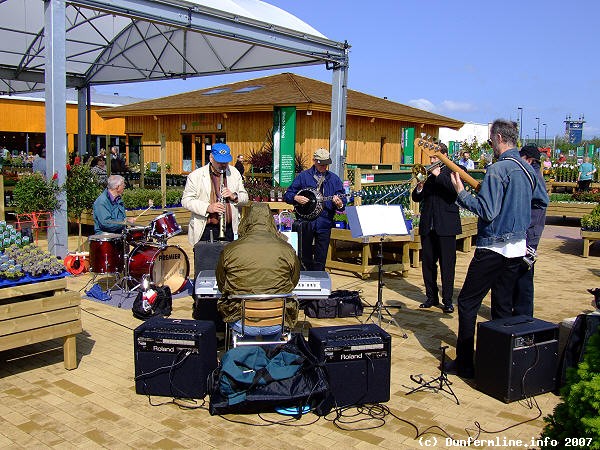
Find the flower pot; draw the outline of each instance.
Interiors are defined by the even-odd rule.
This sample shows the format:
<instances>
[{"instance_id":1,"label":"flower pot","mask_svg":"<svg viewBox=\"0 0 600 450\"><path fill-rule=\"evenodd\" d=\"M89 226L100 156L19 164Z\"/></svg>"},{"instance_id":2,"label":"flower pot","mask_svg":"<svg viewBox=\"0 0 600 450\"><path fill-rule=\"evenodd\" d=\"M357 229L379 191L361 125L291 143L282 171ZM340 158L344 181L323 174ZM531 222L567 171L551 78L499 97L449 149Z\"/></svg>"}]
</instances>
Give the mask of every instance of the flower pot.
<instances>
[{"instance_id":1,"label":"flower pot","mask_svg":"<svg viewBox=\"0 0 600 450\"><path fill-rule=\"evenodd\" d=\"M342 229L346 229L346 223L342 221L335 221L334 224L335 224L335 228Z\"/></svg>"}]
</instances>

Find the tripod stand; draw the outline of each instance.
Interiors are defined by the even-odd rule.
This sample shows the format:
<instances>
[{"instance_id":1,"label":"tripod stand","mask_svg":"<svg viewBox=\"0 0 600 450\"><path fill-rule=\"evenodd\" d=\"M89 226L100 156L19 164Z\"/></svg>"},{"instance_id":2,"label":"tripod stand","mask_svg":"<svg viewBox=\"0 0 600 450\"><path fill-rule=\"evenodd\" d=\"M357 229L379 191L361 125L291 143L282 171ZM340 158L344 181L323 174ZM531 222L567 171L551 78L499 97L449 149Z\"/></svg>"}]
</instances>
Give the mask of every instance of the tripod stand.
<instances>
[{"instance_id":1,"label":"tripod stand","mask_svg":"<svg viewBox=\"0 0 600 450\"><path fill-rule=\"evenodd\" d=\"M135 279L129 275L129 246L127 242L127 227L125 227L122 232L123 248L123 258L124 266L123 271L124 271L123 275L118 277L116 281L109 291L116 288L122 291L125 297L128 298L130 293L138 290L142 285ZM130 288L130 283L138 283L132 288ZM122 299L118 305L119 309L122 305Z\"/></svg>"},{"instance_id":2,"label":"tripod stand","mask_svg":"<svg viewBox=\"0 0 600 450\"><path fill-rule=\"evenodd\" d=\"M424 389L430 389L435 392L442 391L451 394L456 401L457 405L460 405L459 401L451 387L451 383L448 378L444 368L445 364L445 351L449 346L443 346L439 348L442 351L442 355L440 367L440 375L426 383L420 375L410 375L411 380L420 385L405 394L405 396Z\"/></svg>"},{"instance_id":3,"label":"tripod stand","mask_svg":"<svg viewBox=\"0 0 600 450\"><path fill-rule=\"evenodd\" d=\"M399 305L387 306L383 304L383 288L385 284L383 280L383 243L385 235L380 235L379 248L377 256L378 260L378 282L377 301L368 317L367 317L366 321L372 320L375 324L374 316L376 316L378 326L381 326L382 317L384 313L389 316L388 323L393 324L403 331L402 337L406 339L408 336L402 329L397 321L390 312L388 308L402 308Z\"/></svg>"}]
</instances>

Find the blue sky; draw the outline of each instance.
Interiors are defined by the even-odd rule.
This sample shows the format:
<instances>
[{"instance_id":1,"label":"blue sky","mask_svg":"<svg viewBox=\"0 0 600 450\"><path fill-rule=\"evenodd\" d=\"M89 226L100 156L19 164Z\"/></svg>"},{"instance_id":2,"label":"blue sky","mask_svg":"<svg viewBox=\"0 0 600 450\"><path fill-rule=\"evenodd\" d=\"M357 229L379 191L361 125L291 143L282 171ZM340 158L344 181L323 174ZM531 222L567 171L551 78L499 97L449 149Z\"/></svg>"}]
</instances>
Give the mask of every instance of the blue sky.
<instances>
[{"instance_id":1,"label":"blue sky","mask_svg":"<svg viewBox=\"0 0 600 450\"><path fill-rule=\"evenodd\" d=\"M600 21L600 3L596 0L520 0L487 1L463 0L373 0L369 2L354 0L268 0L273 4L297 16L332 40L350 42L349 88L468 122L487 123L501 117L517 120L519 106L523 108L523 136L533 137L537 122L536 117L540 118L540 139L546 133L548 138L564 134L564 119L568 114L575 118L585 114L584 139L600 135ZM277 73L271 71L158 82L99 87L98 91L147 98L155 97L159 87L162 96ZM331 73L321 65L286 70L331 83Z\"/></svg>"}]
</instances>

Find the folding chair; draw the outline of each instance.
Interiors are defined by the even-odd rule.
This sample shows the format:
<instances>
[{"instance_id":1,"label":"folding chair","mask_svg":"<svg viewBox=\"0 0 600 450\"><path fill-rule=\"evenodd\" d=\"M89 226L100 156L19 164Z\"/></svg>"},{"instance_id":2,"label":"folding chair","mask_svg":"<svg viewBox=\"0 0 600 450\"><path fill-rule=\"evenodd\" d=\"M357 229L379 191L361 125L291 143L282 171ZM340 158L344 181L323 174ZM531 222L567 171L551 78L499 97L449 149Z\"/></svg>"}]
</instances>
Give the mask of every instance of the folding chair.
<instances>
[{"instance_id":1,"label":"folding chair","mask_svg":"<svg viewBox=\"0 0 600 450\"><path fill-rule=\"evenodd\" d=\"M230 301L240 300L242 309L240 323L227 323L225 341L228 350L231 342L235 347L242 345L275 345L288 342L291 336L290 330L285 327L285 308L288 301L298 302L295 294L290 293L286 294L246 294L229 296Z\"/></svg>"}]
</instances>

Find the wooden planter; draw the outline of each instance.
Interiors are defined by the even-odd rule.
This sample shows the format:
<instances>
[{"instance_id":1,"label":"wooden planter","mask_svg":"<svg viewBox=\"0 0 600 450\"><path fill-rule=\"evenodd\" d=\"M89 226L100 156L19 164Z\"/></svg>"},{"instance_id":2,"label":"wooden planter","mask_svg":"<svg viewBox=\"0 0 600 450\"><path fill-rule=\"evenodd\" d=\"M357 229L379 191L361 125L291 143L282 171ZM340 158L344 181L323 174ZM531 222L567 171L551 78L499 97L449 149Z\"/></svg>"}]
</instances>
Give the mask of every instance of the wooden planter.
<instances>
[{"instance_id":1,"label":"wooden planter","mask_svg":"<svg viewBox=\"0 0 600 450\"><path fill-rule=\"evenodd\" d=\"M80 293L66 290L66 278L41 282L36 283L0 288L0 351L19 347L58 338L64 338L63 350L65 368L70 370L77 368L76 341L76 335L82 331L80 316L80 304L81 298Z\"/></svg>"},{"instance_id":2,"label":"wooden planter","mask_svg":"<svg viewBox=\"0 0 600 450\"><path fill-rule=\"evenodd\" d=\"M550 203L546 211L546 216L561 216L564 218L568 217L581 218L585 215L590 214L594 208L599 204L595 203L587 203L565 202L550 202Z\"/></svg>"},{"instance_id":3,"label":"wooden planter","mask_svg":"<svg viewBox=\"0 0 600 450\"><path fill-rule=\"evenodd\" d=\"M591 244L595 241L600 240L600 232L596 231L581 230L581 236L583 240L583 251L582 256L586 259L589 255L589 251Z\"/></svg>"}]
</instances>

